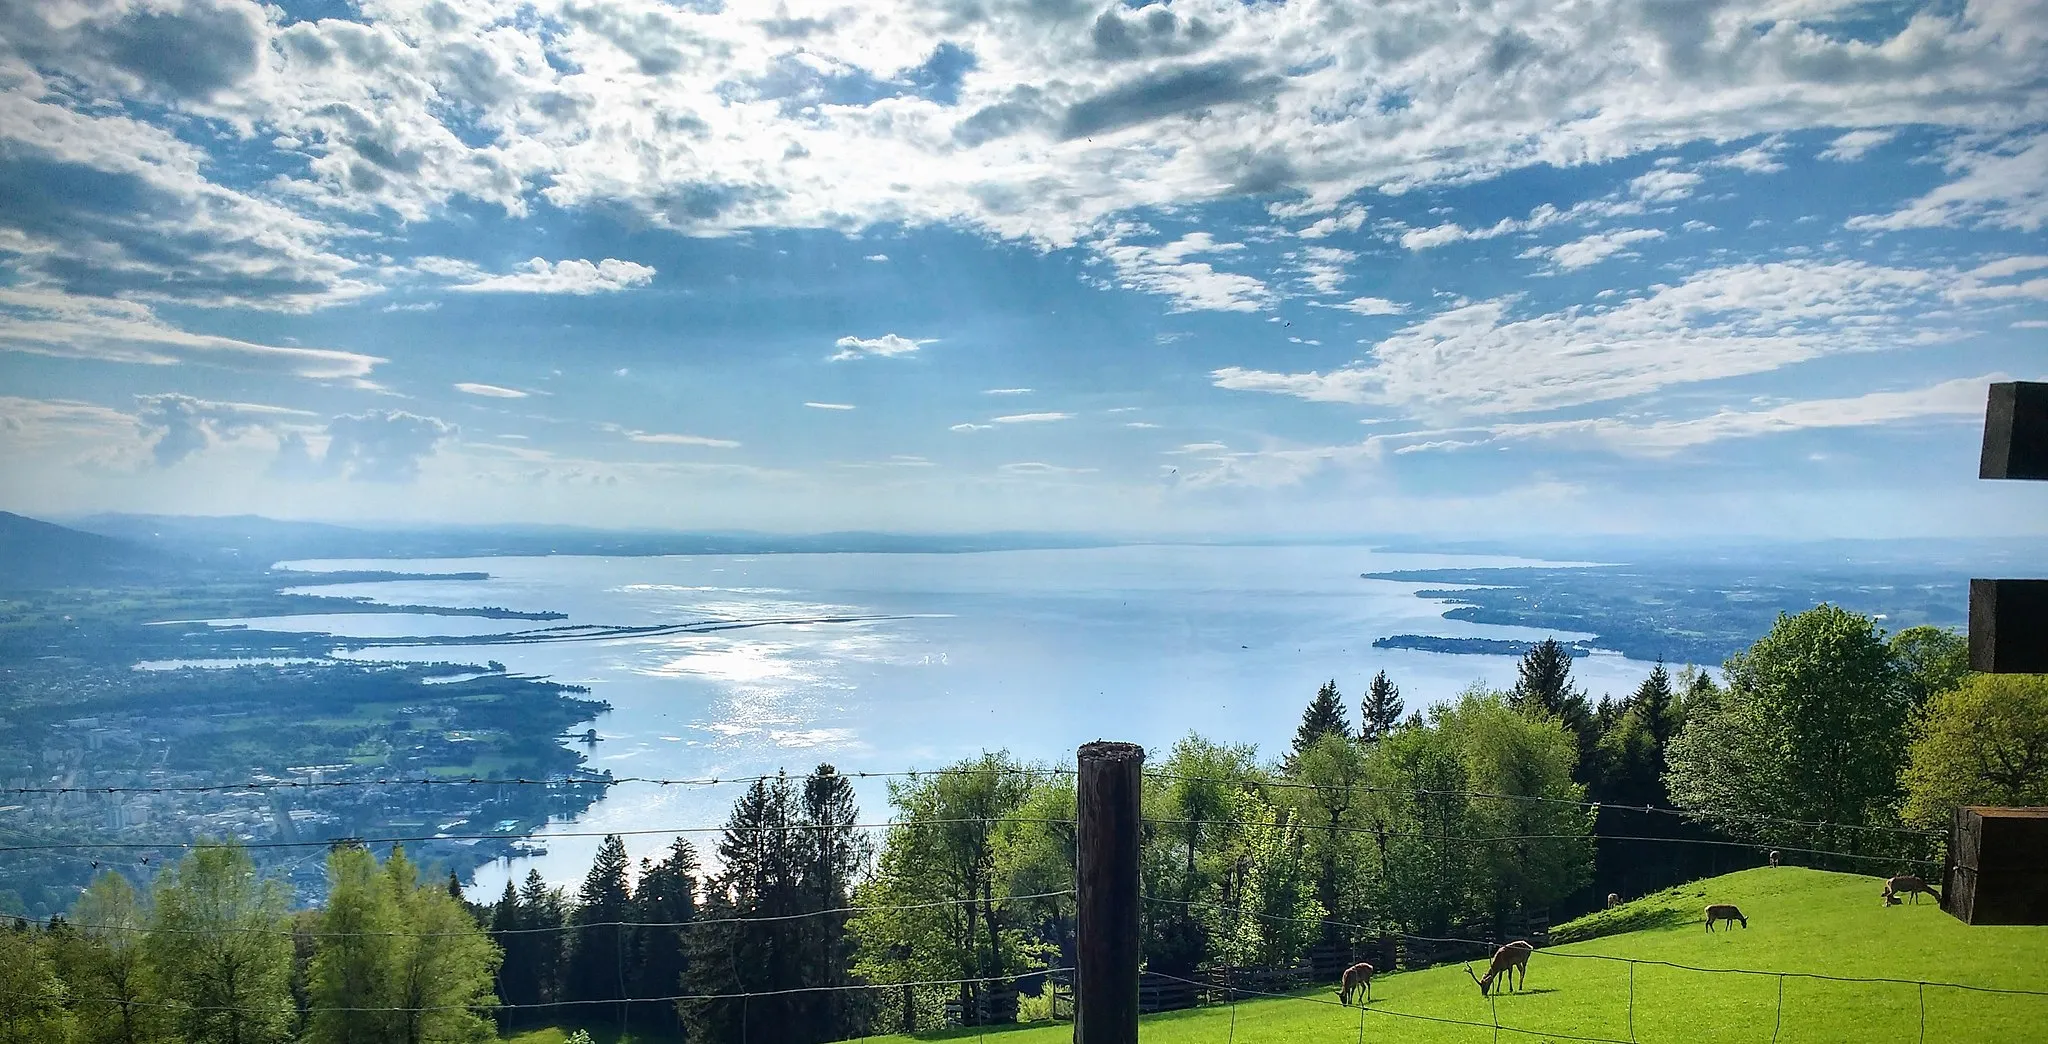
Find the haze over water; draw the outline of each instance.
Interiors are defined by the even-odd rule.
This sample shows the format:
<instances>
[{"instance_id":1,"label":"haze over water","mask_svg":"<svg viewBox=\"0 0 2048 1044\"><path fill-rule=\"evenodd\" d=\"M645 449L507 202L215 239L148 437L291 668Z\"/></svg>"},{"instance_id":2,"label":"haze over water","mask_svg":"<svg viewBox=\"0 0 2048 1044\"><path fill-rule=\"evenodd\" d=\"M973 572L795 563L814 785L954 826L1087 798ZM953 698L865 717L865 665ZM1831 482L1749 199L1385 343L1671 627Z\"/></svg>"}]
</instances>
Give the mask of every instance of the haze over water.
<instances>
[{"instance_id":1,"label":"haze over water","mask_svg":"<svg viewBox=\"0 0 2048 1044\"><path fill-rule=\"evenodd\" d=\"M592 723L602 740L587 749L590 767L627 777L728 778L832 764L847 772L932 768L989 749L1007 749L1020 758L1065 764L1078 744L1101 737L1137 741L1159 754L1191 729L1221 741L1256 743L1266 756L1283 749L1318 684L1334 677L1353 709L1373 671L1386 670L1413 709L1446 699L1477 679L1504 688L1514 677L1514 658L1373 649L1374 638L1401 633L1534 639L1551 632L1442 620L1443 602L1413 597L1425 585L1361 579L1360 573L1412 568L1529 564L1525 559L1380 553L1364 547L1154 546L957 554L815 554L610 558L574 557L295 562L292 567L489 572L483 582L405 581L302 589L398 603L561 611L568 620L537 623L464 617L356 614L249 621L273 630L318 630L346 636L475 635L563 624L649 625L700 621L880 616L857 623L804 623L609 641L371 649L353 655L388 660L501 661L509 670L587 686L614 709ZM563 832L717 826L738 788L622 785ZM533 865L555 883L574 885L589 864L596 838L554 838L546 856L480 870L473 894L489 897ZM1612 654L1577 660L1574 674L1593 696L1630 692L1652 666ZM884 784L868 779L858 786L865 822L888 818ZM634 860L667 846L669 834L627 837ZM695 835L701 852L716 843L710 833Z\"/></svg>"}]
</instances>

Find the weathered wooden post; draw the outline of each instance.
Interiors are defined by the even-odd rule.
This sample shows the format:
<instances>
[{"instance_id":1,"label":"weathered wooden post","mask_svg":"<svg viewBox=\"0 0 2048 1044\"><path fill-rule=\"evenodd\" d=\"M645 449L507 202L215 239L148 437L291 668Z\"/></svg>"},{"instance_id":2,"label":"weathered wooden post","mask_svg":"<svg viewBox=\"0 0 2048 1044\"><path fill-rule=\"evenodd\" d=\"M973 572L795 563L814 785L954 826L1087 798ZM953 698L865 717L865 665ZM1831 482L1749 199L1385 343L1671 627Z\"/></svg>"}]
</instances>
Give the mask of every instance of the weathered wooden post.
<instances>
[{"instance_id":1,"label":"weathered wooden post","mask_svg":"<svg viewBox=\"0 0 2048 1044\"><path fill-rule=\"evenodd\" d=\"M1077 782L1077 931L1074 1044L1136 1044L1139 1009L1140 936L1140 864L1143 748L1131 743L1096 741L1079 747Z\"/></svg>"},{"instance_id":2,"label":"weathered wooden post","mask_svg":"<svg viewBox=\"0 0 2048 1044\"><path fill-rule=\"evenodd\" d=\"M1971 579L1969 609L1969 648L1971 669L1988 673L2048 673L2048 579ZM2048 383L2010 382L1990 385L1980 467L1981 479L2048 480Z\"/></svg>"}]
</instances>

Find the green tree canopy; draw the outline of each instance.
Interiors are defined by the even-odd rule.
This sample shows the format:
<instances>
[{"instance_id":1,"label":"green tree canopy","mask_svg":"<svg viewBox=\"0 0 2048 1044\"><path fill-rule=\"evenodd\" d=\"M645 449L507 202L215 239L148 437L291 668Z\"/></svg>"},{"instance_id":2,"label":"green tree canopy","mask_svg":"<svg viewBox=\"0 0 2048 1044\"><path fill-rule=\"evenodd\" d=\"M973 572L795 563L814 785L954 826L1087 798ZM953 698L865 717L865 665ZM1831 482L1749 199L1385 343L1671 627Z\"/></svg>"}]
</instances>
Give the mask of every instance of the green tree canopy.
<instances>
[{"instance_id":1,"label":"green tree canopy","mask_svg":"<svg viewBox=\"0 0 2048 1044\"><path fill-rule=\"evenodd\" d=\"M1545 715L1560 720L1574 737L1576 750L1573 772L1577 778L1581 766L1590 762L1590 755L1598 737L1593 710L1584 692L1571 679L1572 658L1568 649L1553 638L1547 638L1528 649L1518 665L1518 679L1506 696L1507 706L1526 714Z\"/></svg>"},{"instance_id":2,"label":"green tree canopy","mask_svg":"<svg viewBox=\"0 0 2048 1044\"><path fill-rule=\"evenodd\" d=\"M1904 778L1907 798L1903 814L1908 822L1929 827L1945 825L1955 807L1972 804L2018 806L2048 805L2048 675L1997 675L1979 674L1932 698L1917 725Z\"/></svg>"},{"instance_id":3,"label":"green tree canopy","mask_svg":"<svg viewBox=\"0 0 2048 1044\"><path fill-rule=\"evenodd\" d=\"M82 1044L147 1044L168 1039L169 1020L145 954L143 932L149 920L145 899L122 874L109 870L96 877L72 909L73 930L58 947L60 973L76 990L77 1039Z\"/></svg>"},{"instance_id":4,"label":"green tree canopy","mask_svg":"<svg viewBox=\"0 0 2048 1044\"><path fill-rule=\"evenodd\" d=\"M1665 782L1675 802L1738 835L1763 842L1854 852L1872 846L1870 831L1855 829L1893 819L1905 755L1906 698L1886 644L1871 619L1825 603L1798 615L1781 615L1770 632L1725 665L1730 687L1695 711L1689 699L1683 729L1672 742ZM1829 825L1813 829L1792 826L1783 820L1815 821Z\"/></svg>"},{"instance_id":5,"label":"green tree canopy","mask_svg":"<svg viewBox=\"0 0 2048 1044\"><path fill-rule=\"evenodd\" d=\"M173 1012L186 1044L270 1044L288 1039L295 1010L288 988L294 947L286 928L287 896L278 882L261 877L246 851L238 846L196 846L186 857L166 868L153 889L154 906L147 946L150 962L165 993L189 1005Z\"/></svg>"},{"instance_id":6,"label":"green tree canopy","mask_svg":"<svg viewBox=\"0 0 2048 1044\"><path fill-rule=\"evenodd\" d=\"M64 1044L72 1038L73 1019L65 1004L69 994L46 950L46 941L34 931L0 926L0 1044Z\"/></svg>"},{"instance_id":7,"label":"green tree canopy","mask_svg":"<svg viewBox=\"0 0 2048 1044\"><path fill-rule=\"evenodd\" d=\"M1957 688L1969 674L1968 643L1965 637L1951 630L1923 625L1908 628L1893 636L1889 644L1909 704L1916 712L1925 707L1937 695Z\"/></svg>"}]
</instances>

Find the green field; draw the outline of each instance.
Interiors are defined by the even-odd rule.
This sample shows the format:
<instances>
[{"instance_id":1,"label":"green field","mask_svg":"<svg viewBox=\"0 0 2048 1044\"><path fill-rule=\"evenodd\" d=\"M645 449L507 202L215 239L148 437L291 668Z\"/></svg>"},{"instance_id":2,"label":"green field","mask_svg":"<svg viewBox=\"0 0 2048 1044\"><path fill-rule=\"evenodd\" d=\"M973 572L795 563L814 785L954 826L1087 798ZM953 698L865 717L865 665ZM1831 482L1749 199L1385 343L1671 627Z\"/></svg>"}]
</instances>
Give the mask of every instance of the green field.
<instances>
[{"instance_id":1,"label":"green field","mask_svg":"<svg viewBox=\"0 0 2048 1044\"><path fill-rule=\"evenodd\" d=\"M2048 997L1986 994L1933 985L1924 988L1925 1036L1921 1035L1922 989L1911 984L1830 982L1787 975L1784 979L1781 1023L1778 976L1712 974L1651 965L1568 957L1589 954L1726 969L1900 979L2048 991L2048 927L1969 927L1942 912L1931 900L1885 909L1876 878L1787 867L1749 870L1661 892L1558 928L1560 933L1612 932L1539 951L1530 959L1527 993L1499 995L1490 1006L1458 965L1376 978L1370 1009L1338 1007L1332 989L1168 1014L1143 1019L1139 1038L1148 1044L1344 1044L1362 1039L1445 1044L1493 1042L1492 1019L1497 1012L1503 1040L1558 1040L1563 1035L1625 1041L1719 1044L1877 1044L1894 1041L1952 1044L2027 1044L2048 1041ZM998 1040L1005 1044L1066 1044L1073 1034L1065 1023L868 1038L872 1044L907 1044L914 1040ZM1750 928L1706 933L1700 913L1707 902L1734 902L1750 917ZM513 1037L522 1044L561 1044L559 1031L545 1030ZM1411 1016L1483 1023L1482 1027L1447 1025Z\"/></svg>"}]
</instances>

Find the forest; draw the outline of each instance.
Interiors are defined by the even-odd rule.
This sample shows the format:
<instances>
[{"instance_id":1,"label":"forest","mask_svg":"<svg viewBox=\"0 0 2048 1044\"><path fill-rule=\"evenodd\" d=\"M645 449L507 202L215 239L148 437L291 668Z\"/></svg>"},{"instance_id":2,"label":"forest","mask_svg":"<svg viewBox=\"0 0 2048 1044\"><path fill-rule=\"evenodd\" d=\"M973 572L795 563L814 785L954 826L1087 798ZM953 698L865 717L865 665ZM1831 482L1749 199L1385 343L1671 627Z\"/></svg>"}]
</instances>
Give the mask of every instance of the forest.
<instances>
[{"instance_id":1,"label":"forest","mask_svg":"<svg viewBox=\"0 0 2048 1044\"><path fill-rule=\"evenodd\" d=\"M828 1041L877 1033L1057 1017L1053 985L1072 961L1074 850L1072 771L996 753L890 779L888 825L865 827L848 777L832 766L746 782L707 854L683 838L633 866L621 837L608 837L580 887L560 890L534 874L488 904L466 903L456 880L420 870L404 853L341 844L327 853L328 899L320 909L289 909L284 891L234 845L199 845L148 881L104 871L65 916L0 928L0 1042L473 1042L533 1024L588 1026L662 1039ZM1972 675L1959 636L1924 626L1887 635L1873 619L1825 604L1778 621L1717 672L1657 667L1625 699L1592 701L1572 679L1569 651L1549 641L1530 648L1507 692L1475 688L1428 710L1407 708L1395 680L1378 673L1354 702L1331 680L1308 701L1292 744L1275 756L1191 734L1149 758L1144 799L1143 942L1147 969L1184 977L1293 967L1319 953L1353 953L1401 940L1516 936L1622 897L1780 857L1789 863L1875 874L1939 872L1944 824L1957 804L2048 804L2048 676Z\"/></svg>"}]
</instances>

